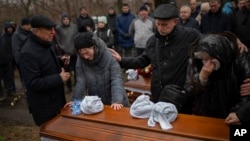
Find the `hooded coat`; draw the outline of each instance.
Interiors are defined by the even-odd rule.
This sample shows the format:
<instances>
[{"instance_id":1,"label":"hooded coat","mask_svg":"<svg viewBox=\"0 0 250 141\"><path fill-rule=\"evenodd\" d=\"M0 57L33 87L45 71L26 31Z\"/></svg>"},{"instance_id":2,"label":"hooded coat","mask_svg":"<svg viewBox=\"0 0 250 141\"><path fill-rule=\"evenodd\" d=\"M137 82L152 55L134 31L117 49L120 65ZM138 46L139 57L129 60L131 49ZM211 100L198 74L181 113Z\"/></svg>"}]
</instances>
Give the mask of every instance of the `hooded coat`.
<instances>
[{"instance_id":1,"label":"hooded coat","mask_svg":"<svg viewBox=\"0 0 250 141\"><path fill-rule=\"evenodd\" d=\"M30 31L28 31L24 30L20 25L18 28L17 26L17 30L14 33L12 37L12 52L15 60L18 65L19 65L21 50L26 40L30 33Z\"/></svg>"},{"instance_id":2,"label":"hooded coat","mask_svg":"<svg viewBox=\"0 0 250 141\"><path fill-rule=\"evenodd\" d=\"M107 48L106 44L99 38L95 37L93 37L94 43L95 44L94 51L94 59L90 61L83 58L78 55L78 57L76 65L76 70L77 80L74 94L73 99L83 100L84 91L85 93L87 90L87 95L91 96L96 95L100 97L103 103L103 104L110 105L114 103L120 103L127 107L128 106L129 106L128 98L126 94L126 92L123 86L123 77L121 69L119 64L113 57Z\"/></svg>"},{"instance_id":3,"label":"hooded coat","mask_svg":"<svg viewBox=\"0 0 250 141\"><path fill-rule=\"evenodd\" d=\"M71 56L76 54L74 47L74 43L73 41L74 37L77 32L77 28L75 24L71 23L68 25L64 25L63 23L63 19L66 17L70 19L69 15L67 13L63 13L61 16L61 25L60 23L57 27L56 25L56 40L60 48L67 54Z\"/></svg>"},{"instance_id":4,"label":"hooded coat","mask_svg":"<svg viewBox=\"0 0 250 141\"><path fill-rule=\"evenodd\" d=\"M11 48L12 36L13 34L12 33L8 33L7 30L9 27L13 28L13 32L14 31L14 27L8 22L5 22L4 25L4 31L3 35L0 36L0 66L8 66L11 62L13 58L12 57L12 46Z\"/></svg>"},{"instance_id":5,"label":"hooded coat","mask_svg":"<svg viewBox=\"0 0 250 141\"><path fill-rule=\"evenodd\" d=\"M232 109L236 104L240 102L240 86L245 78L250 78L250 56L248 52L238 53L238 48L236 42L236 38L230 34L226 33L220 34L211 34L205 35L200 39L195 42L191 50L190 56L191 56L188 66L188 72L187 79L186 88L194 98L193 114L212 117L219 118L225 118L230 113ZM201 59L197 59L194 55L194 53L199 51L204 51L208 53L211 57L217 59L220 63L220 69L213 71L211 75L209 76L207 84L204 86L199 83L198 75L203 65ZM239 118L244 117L245 120L247 115L248 119L250 119L249 114L245 114L248 112L239 112ZM240 109L236 109L235 111L249 109L249 103L248 106L244 105Z\"/></svg>"}]
</instances>

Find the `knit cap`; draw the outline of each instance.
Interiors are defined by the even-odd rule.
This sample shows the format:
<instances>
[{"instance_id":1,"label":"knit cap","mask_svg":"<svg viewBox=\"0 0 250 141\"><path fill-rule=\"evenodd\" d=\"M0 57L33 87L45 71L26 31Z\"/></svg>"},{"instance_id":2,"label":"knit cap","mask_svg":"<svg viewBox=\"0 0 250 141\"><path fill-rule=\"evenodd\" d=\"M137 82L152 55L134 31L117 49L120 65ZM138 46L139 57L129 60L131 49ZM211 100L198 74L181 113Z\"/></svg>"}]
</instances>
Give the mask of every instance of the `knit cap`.
<instances>
[{"instance_id":1,"label":"knit cap","mask_svg":"<svg viewBox=\"0 0 250 141\"><path fill-rule=\"evenodd\" d=\"M76 51L77 50L83 48L87 48L91 47L95 45L95 42L93 38L93 33L91 32L81 32L77 34L76 35L74 39L74 43Z\"/></svg>"},{"instance_id":2,"label":"knit cap","mask_svg":"<svg viewBox=\"0 0 250 141\"><path fill-rule=\"evenodd\" d=\"M99 16L98 18L98 22L104 22L102 23L107 24L107 18L104 16Z\"/></svg>"},{"instance_id":3,"label":"knit cap","mask_svg":"<svg viewBox=\"0 0 250 141\"><path fill-rule=\"evenodd\" d=\"M144 11L148 11L147 7L144 5L142 5L139 9L139 11L146 10Z\"/></svg>"},{"instance_id":4,"label":"knit cap","mask_svg":"<svg viewBox=\"0 0 250 141\"><path fill-rule=\"evenodd\" d=\"M24 18L22 19L21 20L21 25L29 25L30 24L30 20L28 18Z\"/></svg>"}]
</instances>

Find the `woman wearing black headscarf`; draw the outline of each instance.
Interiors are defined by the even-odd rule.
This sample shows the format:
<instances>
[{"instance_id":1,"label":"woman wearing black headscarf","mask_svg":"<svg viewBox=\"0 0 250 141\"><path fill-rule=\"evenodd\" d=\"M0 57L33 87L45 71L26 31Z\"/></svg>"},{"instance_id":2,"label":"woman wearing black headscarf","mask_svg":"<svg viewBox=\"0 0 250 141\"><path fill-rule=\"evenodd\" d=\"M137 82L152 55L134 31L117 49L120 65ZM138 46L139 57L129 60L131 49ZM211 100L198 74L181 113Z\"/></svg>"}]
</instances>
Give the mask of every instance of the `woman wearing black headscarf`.
<instances>
[{"instance_id":1,"label":"woman wearing black headscarf","mask_svg":"<svg viewBox=\"0 0 250 141\"><path fill-rule=\"evenodd\" d=\"M250 118L249 114L245 114L250 112L250 100L249 96L241 96L240 91L240 85L243 84L245 79L250 78L250 57L249 52L239 53L237 43L237 38L230 33L221 33L219 34L209 34L203 36L194 43L191 49L190 54L190 58L188 68L187 82L185 87L194 98L193 114L212 117L221 118L226 118L230 112L236 113L238 120L233 123L250 122Z\"/></svg>"}]
</instances>

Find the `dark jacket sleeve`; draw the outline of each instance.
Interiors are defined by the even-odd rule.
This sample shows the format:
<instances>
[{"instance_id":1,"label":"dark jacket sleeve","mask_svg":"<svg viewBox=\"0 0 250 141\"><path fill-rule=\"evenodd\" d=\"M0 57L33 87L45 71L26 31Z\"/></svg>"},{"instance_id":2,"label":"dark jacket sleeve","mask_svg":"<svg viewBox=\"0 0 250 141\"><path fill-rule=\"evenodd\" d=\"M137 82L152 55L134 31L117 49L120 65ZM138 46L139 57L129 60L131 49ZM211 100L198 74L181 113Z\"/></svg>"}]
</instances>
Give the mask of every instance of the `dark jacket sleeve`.
<instances>
[{"instance_id":1,"label":"dark jacket sleeve","mask_svg":"<svg viewBox=\"0 0 250 141\"><path fill-rule=\"evenodd\" d=\"M236 113L241 122L246 123L248 123L249 125L250 121L250 101L247 102L241 107L236 111Z\"/></svg>"},{"instance_id":2,"label":"dark jacket sleeve","mask_svg":"<svg viewBox=\"0 0 250 141\"><path fill-rule=\"evenodd\" d=\"M121 67L124 68L128 69L130 68L135 69L139 68L143 68L149 65L150 63L150 57L149 59L146 53L146 52L142 52L144 53L139 56L135 58L136 57L123 57L120 64L121 64Z\"/></svg>"}]
</instances>

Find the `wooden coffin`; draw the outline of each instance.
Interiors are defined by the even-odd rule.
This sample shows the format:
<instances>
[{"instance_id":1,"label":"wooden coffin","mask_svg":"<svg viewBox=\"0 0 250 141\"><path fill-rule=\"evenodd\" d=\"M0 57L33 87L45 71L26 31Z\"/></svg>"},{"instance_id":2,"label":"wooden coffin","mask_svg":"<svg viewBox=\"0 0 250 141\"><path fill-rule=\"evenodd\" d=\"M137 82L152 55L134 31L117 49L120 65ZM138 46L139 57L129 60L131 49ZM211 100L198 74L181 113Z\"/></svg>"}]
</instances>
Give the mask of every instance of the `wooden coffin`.
<instances>
[{"instance_id":1,"label":"wooden coffin","mask_svg":"<svg viewBox=\"0 0 250 141\"><path fill-rule=\"evenodd\" d=\"M71 110L67 108L62 109L61 114L56 117L48 122L42 125L40 131L40 136L61 140L85 141L89 140L96 141L164 141L186 141L209 140L214 140L218 141L223 140L229 140L229 127L225 124L223 119L212 118L189 115L179 114L177 119L172 124L173 128L166 131L162 131L158 123L155 127L148 127L147 124L148 119L138 119L131 116L129 112L129 108L124 108L120 111L116 111L110 108L110 106L105 106L104 111L97 114L91 115L86 115L82 114L75 116L71 114Z\"/></svg>"},{"instance_id":2,"label":"wooden coffin","mask_svg":"<svg viewBox=\"0 0 250 141\"><path fill-rule=\"evenodd\" d=\"M150 88L151 86L151 76L145 77L141 76L143 75L138 75L138 79L136 80L130 80L125 82L124 84L124 88L127 90L137 92L143 94L151 94Z\"/></svg>"}]
</instances>

